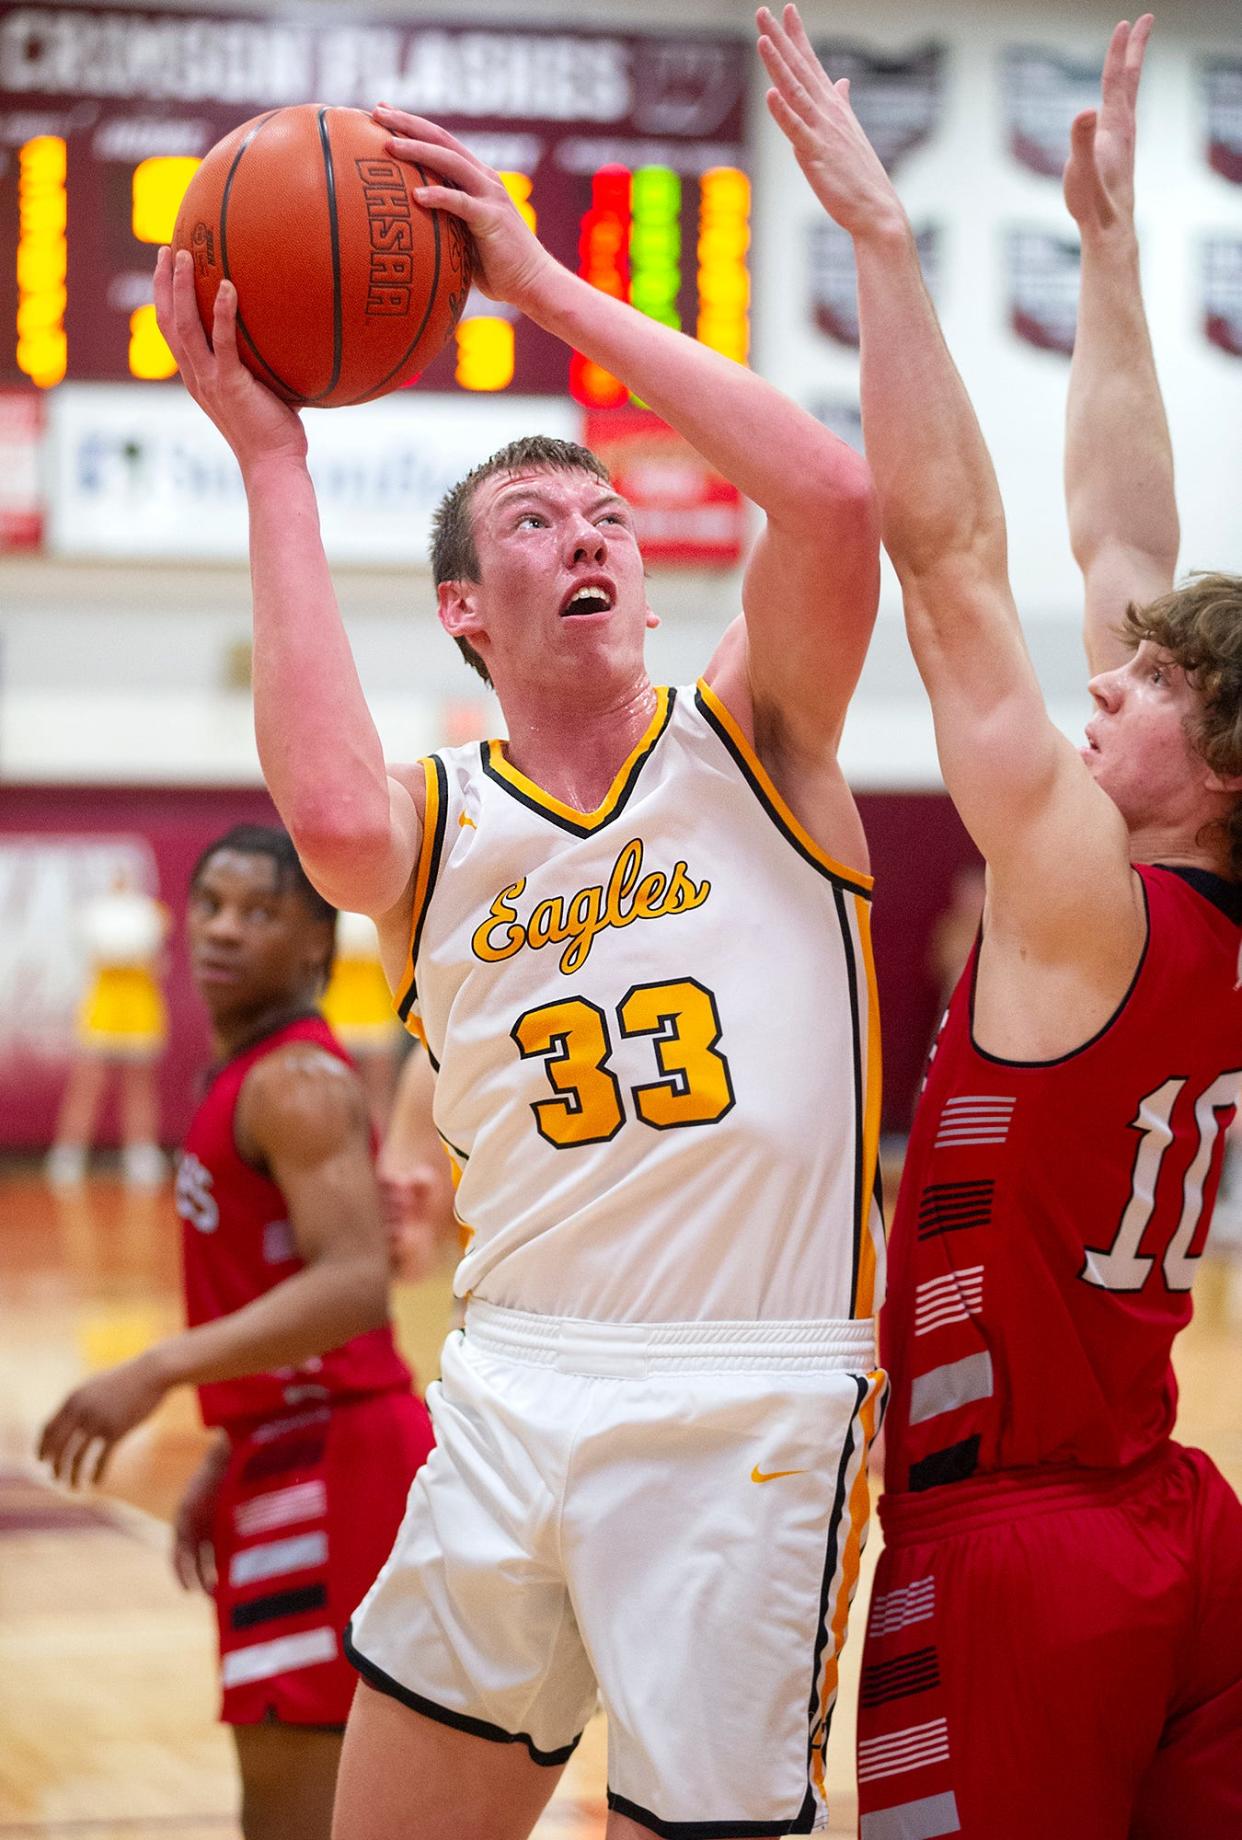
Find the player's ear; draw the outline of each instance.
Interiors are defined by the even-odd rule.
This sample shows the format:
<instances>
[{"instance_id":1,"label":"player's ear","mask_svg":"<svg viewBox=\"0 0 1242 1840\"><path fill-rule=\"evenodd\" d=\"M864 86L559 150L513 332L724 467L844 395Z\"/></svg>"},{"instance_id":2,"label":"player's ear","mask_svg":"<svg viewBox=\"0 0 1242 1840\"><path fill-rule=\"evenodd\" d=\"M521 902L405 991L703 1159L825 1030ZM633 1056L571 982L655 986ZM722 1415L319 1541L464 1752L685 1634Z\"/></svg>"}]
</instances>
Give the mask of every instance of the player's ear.
<instances>
[{"instance_id":1,"label":"player's ear","mask_svg":"<svg viewBox=\"0 0 1242 1840\"><path fill-rule=\"evenodd\" d=\"M485 629L478 605L479 584L466 580L449 580L437 584L437 614L442 627L453 638L463 637L470 639Z\"/></svg>"}]
</instances>

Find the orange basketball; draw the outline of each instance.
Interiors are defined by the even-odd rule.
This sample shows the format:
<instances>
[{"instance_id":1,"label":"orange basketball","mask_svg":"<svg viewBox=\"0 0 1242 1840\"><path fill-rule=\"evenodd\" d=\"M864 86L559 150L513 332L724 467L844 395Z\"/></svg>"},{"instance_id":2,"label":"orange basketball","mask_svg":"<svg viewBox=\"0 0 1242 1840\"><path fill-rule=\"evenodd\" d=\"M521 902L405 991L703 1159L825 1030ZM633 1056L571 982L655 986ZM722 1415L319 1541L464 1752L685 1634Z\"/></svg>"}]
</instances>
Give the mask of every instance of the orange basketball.
<instances>
[{"instance_id":1,"label":"orange basketball","mask_svg":"<svg viewBox=\"0 0 1242 1840\"><path fill-rule=\"evenodd\" d=\"M217 285L227 277L238 289L238 351L251 372L281 397L296 405L331 407L363 402L392 391L426 368L455 328L470 289L473 252L469 234L458 218L422 207L411 194L417 185L437 182L437 175L395 159L385 149L386 132L361 110L305 104L277 109L242 124L208 152L186 191L173 233L173 247L193 253L198 310L209 336Z\"/></svg>"}]
</instances>

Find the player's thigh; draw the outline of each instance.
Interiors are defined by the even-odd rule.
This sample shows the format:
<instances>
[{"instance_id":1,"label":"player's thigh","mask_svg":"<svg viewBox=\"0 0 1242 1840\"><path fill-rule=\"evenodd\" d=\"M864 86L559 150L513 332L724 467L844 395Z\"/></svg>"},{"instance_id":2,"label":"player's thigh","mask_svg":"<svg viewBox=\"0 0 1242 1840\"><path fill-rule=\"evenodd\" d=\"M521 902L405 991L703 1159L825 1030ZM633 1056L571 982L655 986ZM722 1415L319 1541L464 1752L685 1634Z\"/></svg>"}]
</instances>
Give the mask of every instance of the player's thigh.
<instances>
[{"instance_id":1,"label":"player's thigh","mask_svg":"<svg viewBox=\"0 0 1242 1840\"><path fill-rule=\"evenodd\" d=\"M1202 1451L1186 1450L1178 1458L1179 1479L1191 1500L1183 1537L1187 1568L1194 1576L1194 1613L1179 1649L1178 1681L1160 1743L1137 1796L1130 1840L1177 1840L1189 1834L1196 1840L1230 1840L1242 1835L1242 1503Z\"/></svg>"},{"instance_id":2,"label":"player's thigh","mask_svg":"<svg viewBox=\"0 0 1242 1840\"><path fill-rule=\"evenodd\" d=\"M577 1452L574 1499L568 1504L562 1533L576 1610L609 1716L609 1805L635 1827L728 1835L812 1831L825 1805L824 1742L836 1693L837 1667L869 1509L864 1453L879 1377L742 1372L621 1383L617 1421Z\"/></svg>"},{"instance_id":3,"label":"player's thigh","mask_svg":"<svg viewBox=\"0 0 1242 1840\"><path fill-rule=\"evenodd\" d=\"M266 1722L232 1728L242 1785L242 1830L246 1840L329 1840L336 1783L342 1745L341 1731Z\"/></svg>"},{"instance_id":4,"label":"player's thigh","mask_svg":"<svg viewBox=\"0 0 1242 1840\"><path fill-rule=\"evenodd\" d=\"M451 1840L526 1840L551 1794L563 1767L537 1764L522 1744L501 1744L461 1731L424 1715L361 1682L349 1718L339 1776L332 1840Z\"/></svg>"},{"instance_id":5,"label":"player's thigh","mask_svg":"<svg viewBox=\"0 0 1242 1840\"><path fill-rule=\"evenodd\" d=\"M875 1577L860 1685L858 1772L862 1834L960 1832L964 1840L1126 1840L1135 1791L1158 1740L1176 1651L1176 1620L1166 1615L1163 1590L1151 1588L1151 1550L1122 1510L1106 1509L1037 1513L885 1549Z\"/></svg>"}]
</instances>

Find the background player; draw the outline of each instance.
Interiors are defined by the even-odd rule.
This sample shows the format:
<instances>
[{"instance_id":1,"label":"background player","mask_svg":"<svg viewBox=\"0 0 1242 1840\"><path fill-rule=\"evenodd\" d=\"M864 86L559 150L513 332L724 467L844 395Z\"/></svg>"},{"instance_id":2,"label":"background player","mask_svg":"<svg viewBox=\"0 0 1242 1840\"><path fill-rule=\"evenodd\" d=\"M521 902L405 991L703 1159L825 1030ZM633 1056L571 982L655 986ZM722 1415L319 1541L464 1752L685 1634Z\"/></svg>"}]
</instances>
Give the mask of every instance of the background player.
<instances>
[{"instance_id":1,"label":"background player","mask_svg":"<svg viewBox=\"0 0 1242 1840\"><path fill-rule=\"evenodd\" d=\"M242 1780L246 1840L309 1840L328 1834L341 1736L356 1679L340 1648L343 1624L387 1552L414 1471L431 1446L429 1421L394 1345L386 1314L388 1269L366 1105L360 1083L316 1009L333 947L334 913L306 879L287 835L272 828L241 825L208 847L192 876L187 927L193 977L210 1013L217 1067L187 1135L177 1177L189 1329L74 1390L46 1425L38 1448L60 1478L74 1485L100 1480L116 1441L149 1415L174 1385L197 1385L205 1423L220 1428L216 1443L187 1489L176 1519L174 1563L184 1585L197 1580L214 1595L220 1634L224 1721L233 1726Z\"/></svg>"},{"instance_id":2,"label":"background player","mask_svg":"<svg viewBox=\"0 0 1242 1840\"><path fill-rule=\"evenodd\" d=\"M854 237L863 325L863 420L913 649L931 697L945 782L989 866L983 935L948 1010L915 1123L891 1241L893 1277L882 1337L895 1371L886 1451L885 1534L864 1659L858 1767L862 1833L1086 1839L1228 1835L1242 1827L1242 1508L1206 1456L1170 1442L1177 1396L1168 1351L1185 1321L1242 1064L1242 890L1242 579L1212 575L1171 591L1177 529L1167 436L1141 310L1131 205L1134 100L1150 19L1118 27L1109 50L1100 115L1077 122L1065 190L1084 237L1082 338L1072 382L1068 484L1075 549L1086 574L1094 714L1081 755L1051 726L1021 637L1007 579L1003 515L989 458L923 287L913 235L892 186L849 108L848 87L828 81L793 10L759 16L772 107L821 203Z\"/></svg>"},{"instance_id":3,"label":"background player","mask_svg":"<svg viewBox=\"0 0 1242 1840\"><path fill-rule=\"evenodd\" d=\"M509 739L389 771L356 678L321 548L301 422L237 364L233 290L220 288L210 348L198 322L187 258L160 255L156 310L188 385L234 447L248 491L255 600L255 719L266 778L318 886L340 903L377 916L390 979L437 1061L436 1122L463 1170L457 1204L470 1238L456 1288L470 1297L465 1335L450 1338L436 1397L437 1448L380 1589L354 1621L354 1646L369 1679L352 1712L337 1811L340 1840L527 1834L601 1690L609 1715L611 1836L705 1824L717 1837L809 1831L823 1819L823 1747L867 1510L865 1455L883 1397L870 1330L882 1252L871 1198L880 1092L863 836L835 751L875 615L879 561L870 480L863 460L755 375L572 276L539 246L493 172L432 123L384 110L395 150L446 175L423 199L463 217L476 240L481 285L626 382L765 513L745 578L743 607L696 692L652 687L642 653L650 612L632 516L592 454L566 443L518 442L464 480L441 508L433 560L442 626L484 666L501 698Z\"/></svg>"}]
</instances>

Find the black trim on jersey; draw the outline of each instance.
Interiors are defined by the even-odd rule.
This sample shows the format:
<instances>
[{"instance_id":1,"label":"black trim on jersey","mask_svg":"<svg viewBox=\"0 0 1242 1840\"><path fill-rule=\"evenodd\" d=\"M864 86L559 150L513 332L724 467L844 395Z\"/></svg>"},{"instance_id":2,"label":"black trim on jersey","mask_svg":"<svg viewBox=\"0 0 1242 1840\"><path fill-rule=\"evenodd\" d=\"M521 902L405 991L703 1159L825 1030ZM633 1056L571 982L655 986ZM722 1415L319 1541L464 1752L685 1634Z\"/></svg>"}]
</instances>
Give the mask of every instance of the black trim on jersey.
<instances>
[{"instance_id":1,"label":"black trim on jersey","mask_svg":"<svg viewBox=\"0 0 1242 1840\"><path fill-rule=\"evenodd\" d=\"M834 881L833 898L841 930L846 967L852 1029L852 1061L854 1108L854 1151L852 1265L850 1287L850 1317L856 1317L858 1304L858 1286L862 1238L871 1223L863 1218L863 1165L865 1149L863 1073L861 1051L858 975L854 957L854 942L847 915L842 887Z\"/></svg>"},{"instance_id":2,"label":"black trim on jersey","mask_svg":"<svg viewBox=\"0 0 1242 1840\"><path fill-rule=\"evenodd\" d=\"M965 1481L973 1475L977 1469L981 1437L976 1433L967 1438L928 1455L910 1466L907 1487L910 1492L917 1492L941 1485Z\"/></svg>"},{"instance_id":3,"label":"black trim on jersey","mask_svg":"<svg viewBox=\"0 0 1242 1840\"><path fill-rule=\"evenodd\" d=\"M1127 989L1113 1013L1095 1033L1079 1046L1046 1060L1025 1060L1011 1059L988 1052L979 1045L975 1036L975 998L980 954L976 953L971 979L969 1003L969 1041L973 1052L984 1061L1002 1067L1043 1069L1062 1065L1085 1053L1102 1039L1121 1018L1136 988L1145 967L1151 940L1150 908L1145 883L1138 877L1143 894L1145 921L1145 938L1139 960ZM980 933L980 953L982 944L982 927Z\"/></svg>"},{"instance_id":4,"label":"black trim on jersey","mask_svg":"<svg viewBox=\"0 0 1242 1840\"><path fill-rule=\"evenodd\" d=\"M437 1131L439 1137L446 1150L452 1154L463 1166L470 1160L469 1155L458 1147L441 1132Z\"/></svg>"},{"instance_id":5,"label":"black trim on jersey","mask_svg":"<svg viewBox=\"0 0 1242 1840\"><path fill-rule=\"evenodd\" d=\"M663 719L650 739L637 755L610 809L604 817L593 823L579 823L551 809L539 800L530 796L492 765L490 757L491 742L485 740L480 745L480 759L483 773L524 806L575 837L589 838L613 822L624 809L635 788L642 769L650 758L668 726L676 704L677 689L669 686ZM613 797L610 787L608 797Z\"/></svg>"},{"instance_id":6,"label":"black trim on jersey","mask_svg":"<svg viewBox=\"0 0 1242 1840\"><path fill-rule=\"evenodd\" d=\"M1180 878L1197 893L1207 900L1235 925L1242 926L1242 883L1232 882L1212 872L1190 866L1158 863L1150 865Z\"/></svg>"},{"instance_id":7,"label":"black trim on jersey","mask_svg":"<svg viewBox=\"0 0 1242 1840\"><path fill-rule=\"evenodd\" d=\"M579 1744L582 1734L578 1734L566 1745L549 1752L541 1751L527 1733L513 1733L491 1723L441 1706L399 1683L358 1651L352 1641L352 1619L344 1630L342 1639L345 1656L368 1684L425 1716L454 1729L497 1743L520 1743L526 1747L533 1761L543 1766L559 1767L567 1761Z\"/></svg>"},{"instance_id":8,"label":"black trim on jersey","mask_svg":"<svg viewBox=\"0 0 1242 1840\"><path fill-rule=\"evenodd\" d=\"M920 1197L916 1222L917 1238L921 1241L949 1232L990 1224L996 1183L993 1179L951 1183L927 1184Z\"/></svg>"},{"instance_id":9,"label":"black trim on jersey","mask_svg":"<svg viewBox=\"0 0 1242 1840\"><path fill-rule=\"evenodd\" d=\"M889 1660L865 1665L862 1671L860 1690L860 1706L870 1709L897 1699L912 1697L940 1685L937 1649L930 1644Z\"/></svg>"},{"instance_id":10,"label":"black trim on jersey","mask_svg":"<svg viewBox=\"0 0 1242 1840\"><path fill-rule=\"evenodd\" d=\"M872 901L873 891L844 875L839 875L808 851L771 802L766 792L755 776L748 761L737 749L728 731L718 720L700 691L696 690L695 703L702 716L725 747L768 817L799 856L836 888L856 895L868 901Z\"/></svg>"},{"instance_id":11,"label":"black trim on jersey","mask_svg":"<svg viewBox=\"0 0 1242 1840\"><path fill-rule=\"evenodd\" d=\"M840 1526L846 1502L846 1478L849 1462L854 1450L854 1426L866 1400L869 1383L866 1377L858 1376L855 1381L857 1392L856 1404L848 1425L839 1462L836 1489L829 1526L821 1588L808 1711L807 1787L804 1801L796 1822L782 1831L796 1833L813 1831L817 1811L815 1797L810 1779L815 1754L826 1750L835 1703L827 1711L821 1732L818 1728L821 1663L830 1632L828 1623L833 1580L836 1575Z\"/></svg>"},{"instance_id":12,"label":"black trim on jersey","mask_svg":"<svg viewBox=\"0 0 1242 1840\"><path fill-rule=\"evenodd\" d=\"M409 988L396 1009L402 1025L406 1024L417 994L416 968L418 952L425 923L438 877L446 828L448 797L446 768L437 754L430 757L435 772L438 792L436 822L433 837L428 878L408 953L410 976ZM428 1046L428 1054L434 1069L438 1072L438 1065Z\"/></svg>"},{"instance_id":13,"label":"black trim on jersey","mask_svg":"<svg viewBox=\"0 0 1242 1840\"><path fill-rule=\"evenodd\" d=\"M328 1599L326 1583L320 1582L268 1594L233 1605L230 1615L230 1624L233 1630L245 1629L263 1623L289 1617L326 1606Z\"/></svg>"},{"instance_id":14,"label":"black trim on jersey","mask_svg":"<svg viewBox=\"0 0 1242 1840\"><path fill-rule=\"evenodd\" d=\"M803 1833L812 1830L801 1823L801 1813L793 1823L787 1820L734 1822L700 1821L681 1822L666 1821L610 1789L607 1793L607 1807L648 1828L663 1840L748 1840L752 1837Z\"/></svg>"}]
</instances>

